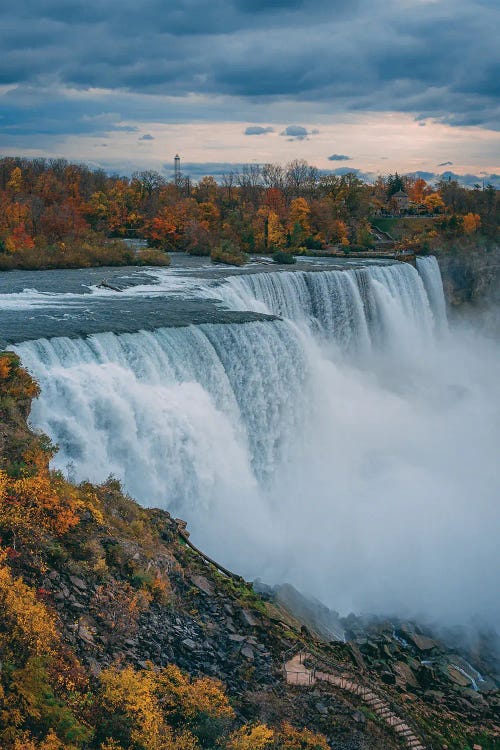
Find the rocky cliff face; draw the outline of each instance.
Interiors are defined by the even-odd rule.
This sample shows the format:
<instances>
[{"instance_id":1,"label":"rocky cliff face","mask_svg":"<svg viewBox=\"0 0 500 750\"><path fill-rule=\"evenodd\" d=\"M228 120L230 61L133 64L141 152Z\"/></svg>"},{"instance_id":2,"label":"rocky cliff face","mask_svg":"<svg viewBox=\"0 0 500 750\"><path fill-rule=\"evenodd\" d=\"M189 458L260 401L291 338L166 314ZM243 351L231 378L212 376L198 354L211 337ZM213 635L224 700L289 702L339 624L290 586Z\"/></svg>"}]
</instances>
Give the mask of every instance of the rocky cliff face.
<instances>
[{"instance_id":1,"label":"rocky cliff face","mask_svg":"<svg viewBox=\"0 0 500 750\"><path fill-rule=\"evenodd\" d=\"M496 245L491 246L488 250L471 245L466 247L459 247L437 251L437 256L442 275L445 294L449 307L456 310L462 307L484 308L494 305L500 306L500 246Z\"/></svg>"}]
</instances>

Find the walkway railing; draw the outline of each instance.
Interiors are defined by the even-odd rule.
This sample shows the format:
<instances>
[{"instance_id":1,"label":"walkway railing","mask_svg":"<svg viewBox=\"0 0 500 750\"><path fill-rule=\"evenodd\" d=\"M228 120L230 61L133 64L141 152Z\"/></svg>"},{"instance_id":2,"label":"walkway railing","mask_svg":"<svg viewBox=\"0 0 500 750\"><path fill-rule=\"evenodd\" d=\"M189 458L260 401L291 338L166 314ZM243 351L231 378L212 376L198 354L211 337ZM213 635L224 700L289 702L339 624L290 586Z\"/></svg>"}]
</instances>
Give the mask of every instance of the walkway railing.
<instances>
[{"instance_id":1,"label":"walkway railing","mask_svg":"<svg viewBox=\"0 0 500 750\"><path fill-rule=\"evenodd\" d=\"M311 647L306 650L302 647L293 646L284 653L284 664L285 676L288 682L304 686L315 684L317 679L328 679L329 675L335 678L331 682L337 686L357 696L393 729L405 742L409 748L425 748L429 750L433 750L433 746L425 731L420 728L403 708L384 693L375 688L363 677L362 672L355 672L348 667L331 661ZM298 663L304 665L304 671L295 671L286 666L293 658L293 652L298 658Z\"/></svg>"}]
</instances>

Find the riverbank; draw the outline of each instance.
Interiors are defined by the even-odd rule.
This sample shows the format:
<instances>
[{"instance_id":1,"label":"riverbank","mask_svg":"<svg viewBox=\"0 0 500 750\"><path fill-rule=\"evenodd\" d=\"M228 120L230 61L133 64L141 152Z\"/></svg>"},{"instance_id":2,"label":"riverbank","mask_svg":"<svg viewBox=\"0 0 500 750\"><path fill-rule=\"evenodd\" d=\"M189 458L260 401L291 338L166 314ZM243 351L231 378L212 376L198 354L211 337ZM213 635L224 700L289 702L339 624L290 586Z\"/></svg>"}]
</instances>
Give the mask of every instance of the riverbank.
<instances>
[{"instance_id":1,"label":"riverbank","mask_svg":"<svg viewBox=\"0 0 500 750\"><path fill-rule=\"evenodd\" d=\"M76 244L60 243L56 245L44 248L28 248L9 253L4 252L0 253L0 271L19 270L41 270L123 266L167 266L171 263L168 253L152 248L143 248L135 250L119 240L112 240L99 243L83 242Z\"/></svg>"}]
</instances>

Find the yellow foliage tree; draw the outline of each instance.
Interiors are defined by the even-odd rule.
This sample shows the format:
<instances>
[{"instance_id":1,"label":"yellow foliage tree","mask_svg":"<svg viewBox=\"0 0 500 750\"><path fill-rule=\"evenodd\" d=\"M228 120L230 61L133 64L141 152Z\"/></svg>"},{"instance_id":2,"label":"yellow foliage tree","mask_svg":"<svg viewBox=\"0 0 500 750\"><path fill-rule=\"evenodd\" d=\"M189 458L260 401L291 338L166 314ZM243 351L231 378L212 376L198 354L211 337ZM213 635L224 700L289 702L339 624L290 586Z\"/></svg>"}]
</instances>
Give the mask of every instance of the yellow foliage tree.
<instances>
[{"instance_id":1,"label":"yellow foliage tree","mask_svg":"<svg viewBox=\"0 0 500 750\"><path fill-rule=\"evenodd\" d=\"M19 578L14 578L5 562L5 552L0 558L0 609L3 625L0 631L0 652L13 651L18 653L40 656L50 653L58 638L54 618L42 602L37 601L35 591L29 587Z\"/></svg>"},{"instance_id":2,"label":"yellow foliage tree","mask_svg":"<svg viewBox=\"0 0 500 750\"><path fill-rule=\"evenodd\" d=\"M45 739L38 741L29 738L17 739L14 742L13 750L72 750L73 746L70 746L61 742L55 733L51 730L49 730ZM110 750L115 750L114 748L110 748ZM118 745L116 750L119 750Z\"/></svg>"},{"instance_id":3,"label":"yellow foliage tree","mask_svg":"<svg viewBox=\"0 0 500 750\"><path fill-rule=\"evenodd\" d=\"M310 234L311 229L310 222L310 213L311 213L309 205L305 198L300 197L293 200L290 205L289 218L289 222L288 222L290 230L293 230L297 224L300 226L304 234Z\"/></svg>"},{"instance_id":4,"label":"yellow foliage tree","mask_svg":"<svg viewBox=\"0 0 500 750\"><path fill-rule=\"evenodd\" d=\"M101 686L101 708L112 715L120 714L124 715L130 724L130 742L133 747L138 747L144 750L171 750L168 742L172 742L172 733L170 728L166 725L158 698L156 694L156 679L153 670L136 670L132 667L127 667L121 670L112 667L102 671L100 676Z\"/></svg>"},{"instance_id":5,"label":"yellow foliage tree","mask_svg":"<svg viewBox=\"0 0 500 750\"><path fill-rule=\"evenodd\" d=\"M7 186L8 190L15 194L20 193L22 189L23 185L22 171L19 167L15 167L10 174L9 181L8 179Z\"/></svg>"},{"instance_id":6,"label":"yellow foliage tree","mask_svg":"<svg viewBox=\"0 0 500 750\"><path fill-rule=\"evenodd\" d=\"M214 719L229 720L234 718L234 712L224 691L222 684L217 681L207 677L192 680L175 665L169 665L158 672L157 677L157 687L163 709L168 714L183 717L188 720L195 719L197 715L201 714Z\"/></svg>"},{"instance_id":7,"label":"yellow foliage tree","mask_svg":"<svg viewBox=\"0 0 500 750\"><path fill-rule=\"evenodd\" d=\"M313 732L305 728L300 730L285 722L282 726L277 738L277 746L282 750L329 750L329 745L324 735Z\"/></svg>"},{"instance_id":8,"label":"yellow foliage tree","mask_svg":"<svg viewBox=\"0 0 500 750\"><path fill-rule=\"evenodd\" d=\"M471 234L476 232L479 228L481 224L481 217L477 214L469 212L463 216L463 222L464 232L467 234Z\"/></svg>"},{"instance_id":9,"label":"yellow foliage tree","mask_svg":"<svg viewBox=\"0 0 500 750\"><path fill-rule=\"evenodd\" d=\"M268 246L273 247L280 248L284 247L286 238L284 229L276 212L270 209L268 216L268 231L267 229Z\"/></svg>"},{"instance_id":10,"label":"yellow foliage tree","mask_svg":"<svg viewBox=\"0 0 500 750\"><path fill-rule=\"evenodd\" d=\"M252 726L245 725L238 730L232 733L227 746L229 750L264 750L271 747L274 741L274 731L264 724L257 724Z\"/></svg>"},{"instance_id":11,"label":"yellow foliage tree","mask_svg":"<svg viewBox=\"0 0 500 750\"><path fill-rule=\"evenodd\" d=\"M19 544L30 544L39 540L44 532L58 536L66 533L80 522L80 513L85 506L79 495L77 488L72 486L60 476L51 474L48 470L39 468L36 474L17 479L8 477L4 472L0 471L0 527L13 534L14 548Z\"/></svg>"},{"instance_id":12,"label":"yellow foliage tree","mask_svg":"<svg viewBox=\"0 0 500 750\"><path fill-rule=\"evenodd\" d=\"M444 202L441 196L438 192L434 192L424 198L424 204L430 212L435 213L433 212L444 210L445 206Z\"/></svg>"}]
</instances>

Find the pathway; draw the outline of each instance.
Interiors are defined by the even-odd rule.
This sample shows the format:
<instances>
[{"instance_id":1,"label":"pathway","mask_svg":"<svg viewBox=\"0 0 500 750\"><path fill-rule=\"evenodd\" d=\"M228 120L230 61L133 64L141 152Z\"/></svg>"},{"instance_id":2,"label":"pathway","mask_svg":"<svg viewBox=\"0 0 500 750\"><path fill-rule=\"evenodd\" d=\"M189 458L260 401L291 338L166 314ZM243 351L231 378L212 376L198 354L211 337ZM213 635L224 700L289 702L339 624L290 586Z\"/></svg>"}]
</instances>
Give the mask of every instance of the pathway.
<instances>
[{"instance_id":1,"label":"pathway","mask_svg":"<svg viewBox=\"0 0 500 750\"><path fill-rule=\"evenodd\" d=\"M314 684L319 680L327 682L341 689L349 692L357 696L399 736L411 750L426 750L422 742L405 720L398 716L388 702L382 698L370 689L359 682L352 675L344 674L335 674L314 669L308 669L304 663L311 656L305 652L299 652L285 664L286 677L289 684L304 686L309 686Z\"/></svg>"}]
</instances>

